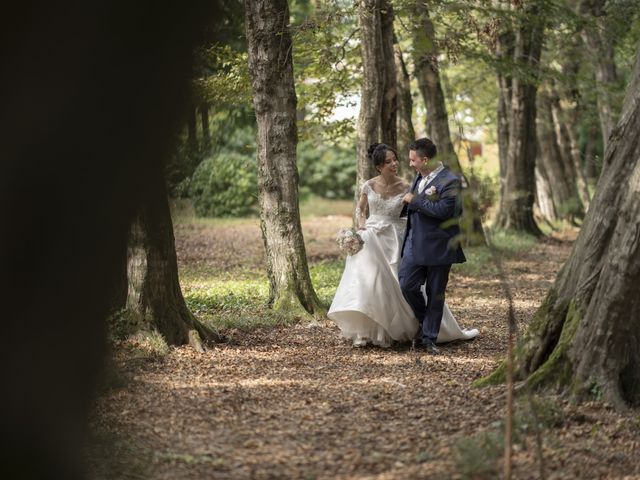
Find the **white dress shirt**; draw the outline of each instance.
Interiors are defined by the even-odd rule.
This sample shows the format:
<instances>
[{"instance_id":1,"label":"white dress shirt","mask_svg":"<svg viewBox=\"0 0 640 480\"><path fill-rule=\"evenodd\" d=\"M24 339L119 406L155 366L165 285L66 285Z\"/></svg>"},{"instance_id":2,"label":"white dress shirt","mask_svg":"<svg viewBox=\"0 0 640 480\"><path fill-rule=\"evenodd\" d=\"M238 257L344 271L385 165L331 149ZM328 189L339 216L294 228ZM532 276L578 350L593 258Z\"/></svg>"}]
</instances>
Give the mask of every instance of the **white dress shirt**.
<instances>
[{"instance_id":1,"label":"white dress shirt","mask_svg":"<svg viewBox=\"0 0 640 480\"><path fill-rule=\"evenodd\" d=\"M419 183L418 188L418 193L422 194L424 190L427 185L444 169L444 166L442 162L440 162L438 167L431 172L425 177L422 178Z\"/></svg>"}]
</instances>

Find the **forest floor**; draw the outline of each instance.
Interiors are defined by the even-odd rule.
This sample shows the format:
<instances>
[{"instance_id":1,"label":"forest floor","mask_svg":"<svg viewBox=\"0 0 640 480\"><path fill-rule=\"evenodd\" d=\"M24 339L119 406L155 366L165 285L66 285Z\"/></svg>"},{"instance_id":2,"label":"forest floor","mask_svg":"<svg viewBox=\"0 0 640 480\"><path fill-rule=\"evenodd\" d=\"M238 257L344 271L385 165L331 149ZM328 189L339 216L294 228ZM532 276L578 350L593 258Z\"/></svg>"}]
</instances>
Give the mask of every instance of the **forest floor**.
<instances>
[{"instance_id":1,"label":"forest floor","mask_svg":"<svg viewBox=\"0 0 640 480\"><path fill-rule=\"evenodd\" d=\"M505 386L474 388L471 382L493 371L505 353L507 305L493 267L472 251L470 265L453 269L446 299L462 327L477 327L482 334L475 340L441 346L442 355L432 356L405 347L356 349L339 337L338 329L329 322L293 321L243 327L221 327L230 342L211 346L202 355L186 347L168 349L164 354L149 354L133 340L115 343L113 357L119 380L99 396L94 417L96 440L91 459L94 478L207 479L334 479L495 478L501 476ZM533 396L533 411L526 395L518 396L515 409L514 478L523 479L544 478L640 478L640 413L636 409L622 414L599 402L576 405L550 393ZM187 272L186 297L206 275L246 278L264 267L260 231L255 220L233 222L189 222L176 225L176 239L181 272ZM514 299L519 328L526 328L570 251L576 232L566 232L502 257ZM307 217L303 222L310 263L340 262L333 238L338 228L349 224L348 216ZM541 450L536 447L536 429L541 432ZM211 319L217 314L202 310L199 315Z\"/></svg>"}]
</instances>

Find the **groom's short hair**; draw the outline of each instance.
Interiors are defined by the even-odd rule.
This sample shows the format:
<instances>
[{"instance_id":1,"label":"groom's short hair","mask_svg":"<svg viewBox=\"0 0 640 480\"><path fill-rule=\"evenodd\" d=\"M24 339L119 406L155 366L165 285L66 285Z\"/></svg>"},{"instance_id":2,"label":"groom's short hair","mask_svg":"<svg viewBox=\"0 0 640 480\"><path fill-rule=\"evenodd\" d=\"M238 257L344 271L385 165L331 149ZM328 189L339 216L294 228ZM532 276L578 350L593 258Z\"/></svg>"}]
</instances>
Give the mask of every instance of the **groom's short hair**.
<instances>
[{"instance_id":1,"label":"groom's short hair","mask_svg":"<svg viewBox=\"0 0 640 480\"><path fill-rule=\"evenodd\" d=\"M430 139L426 138L421 138L414 141L409 144L409 150L415 150L420 157L434 158L437 153L437 149L434 143Z\"/></svg>"}]
</instances>

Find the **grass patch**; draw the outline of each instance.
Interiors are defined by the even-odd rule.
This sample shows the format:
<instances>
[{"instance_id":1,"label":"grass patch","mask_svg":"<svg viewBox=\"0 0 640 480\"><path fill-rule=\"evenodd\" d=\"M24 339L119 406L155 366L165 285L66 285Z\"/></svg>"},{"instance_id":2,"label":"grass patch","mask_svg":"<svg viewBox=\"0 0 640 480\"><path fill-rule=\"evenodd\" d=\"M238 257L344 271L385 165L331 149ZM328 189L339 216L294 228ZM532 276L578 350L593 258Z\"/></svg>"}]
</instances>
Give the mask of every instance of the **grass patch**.
<instances>
[{"instance_id":1,"label":"grass patch","mask_svg":"<svg viewBox=\"0 0 640 480\"><path fill-rule=\"evenodd\" d=\"M336 200L313 196L310 196L300 203L300 212L302 217L320 217L332 215L338 215L351 216L354 209L354 204L352 200Z\"/></svg>"},{"instance_id":2,"label":"grass patch","mask_svg":"<svg viewBox=\"0 0 640 480\"><path fill-rule=\"evenodd\" d=\"M310 273L314 288L322 305L328 308L332 301L341 278L345 263L345 259L338 259L336 260L324 261L311 266Z\"/></svg>"},{"instance_id":3,"label":"grass patch","mask_svg":"<svg viewBox=\"0 0 640 480\"><path fill-rule=\"evenodd\" d=\"M265 274L259 271L217 272L201 268L187 268L181 270L181 282L185 299L190 310L201 320L217 330L236 329L247 330L259 327L294 324L301 318L294 313L290 314L272 311L267 304L269 297L269 284ZM310 272L313 284L320 301L326 308L330 305L338 285L344 266L344 260L331 260L311 265Z\"/></svg>"},{"instance_id":4,"label":"grass patch","mask_svg":"<svg viewBox=\"0 0 640 480\"><path fill-rule=\"evenodd\" d=\"M502 260L513 258L523 252L528 252L537 244L538 240L535 236L516 232L499 230L499 231L489 231L489 238ZM454 264L453 270L460 273L475 276L489 276L497 274L497 268L494 262L491 252L487 246L466 247L464 250L467 262L462 264Z\"/></svg>"}]
</instances>

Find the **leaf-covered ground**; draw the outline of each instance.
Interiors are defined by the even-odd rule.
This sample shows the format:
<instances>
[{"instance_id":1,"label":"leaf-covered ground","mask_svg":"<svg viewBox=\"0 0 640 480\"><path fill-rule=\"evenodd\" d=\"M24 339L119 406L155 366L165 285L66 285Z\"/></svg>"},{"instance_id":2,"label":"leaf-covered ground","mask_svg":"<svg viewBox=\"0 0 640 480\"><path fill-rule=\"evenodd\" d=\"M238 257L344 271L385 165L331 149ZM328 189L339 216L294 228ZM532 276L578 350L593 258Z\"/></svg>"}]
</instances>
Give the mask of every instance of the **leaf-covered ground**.
<instances>
[{"instance_id":1,"label":"leaf-covered ground","mask_svg":"<svg viewBox=\"0 0 640 480\"><path fill-rule=\"evenodd\" d=\"M471 382L494 369L505 349L507 307L492 265L483 263L477 269L471 264L453 271L447 301L462 326L480 328L481 336L473 341L442 346L442 355L433 357L404 347L355 349L339 338L337 329L329 323L299 323L229 330L230 343L213 346L203 355L186 348L173 348L164 356L143 355L133 342L118 343L113 354L120 381L98 398L94 422L97 438L91 457L95 478L212 479L334 478L339 479L492 478L499 476L502 450L502 421L505 405L504 386L474 389ZM638 410L620 414L597 402L577 406L553 395L535 396L535 420L526 398L519 398L516 405L514 458L515 478L540 478L541 465L547 478L640 478L640 416ZM263 260L260 232L254 220L234 223L183 223L175 228L181 270L201 279L212 274L246 276L260 268ZM521 328L525 328L570 250L572 233L504 256ZM333 238L338 227L349 223L348 217L309 218L303 223L311 263L338 258ZM542 463L537 459L536 424L542 433ZM484 262L481 251L471 253L471 261ZM185 285L187 290L198 288L195 280Z\"/></svg>"}]
</instances>

